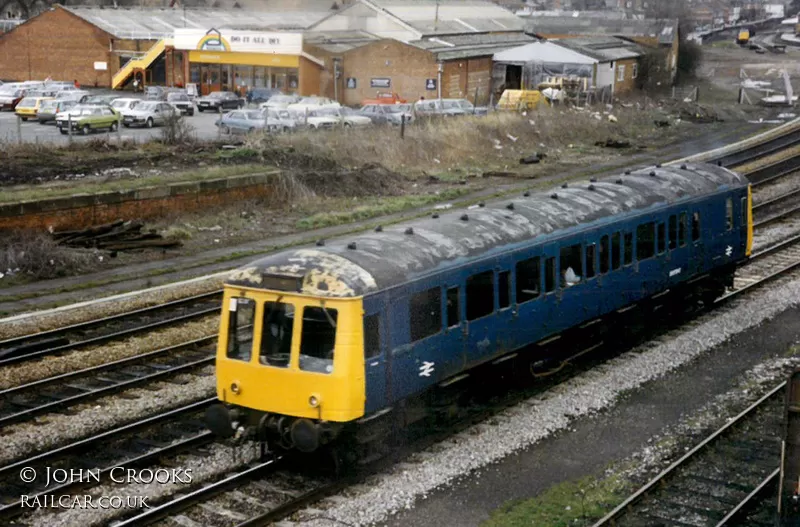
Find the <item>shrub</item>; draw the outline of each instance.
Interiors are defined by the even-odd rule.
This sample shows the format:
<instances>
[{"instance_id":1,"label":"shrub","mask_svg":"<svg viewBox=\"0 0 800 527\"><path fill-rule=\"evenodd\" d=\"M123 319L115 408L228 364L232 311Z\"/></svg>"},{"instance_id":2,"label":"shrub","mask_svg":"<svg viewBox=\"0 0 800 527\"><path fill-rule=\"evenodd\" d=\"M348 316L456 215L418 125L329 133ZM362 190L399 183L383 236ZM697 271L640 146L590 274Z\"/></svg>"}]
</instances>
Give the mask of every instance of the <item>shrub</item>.
<instances>
[{"instance_id":1,"label":"shrub","mask_svg":"<svg viewBox=\"0 0 800 527\"><path fill-rule=\"evenodd\" d=\"M700 45L692 41L685 40L680 43L678 58L678 75L680 79L693 78L702 60L702 49Z\"/></svg>"},{"instance_id":2,"label":"shrub","mask_svg":"<svg viewBox=\"0 0 800 527\"><path fill-rule=\"evenodd\" d=\"M45 279L71 275L90 269L97 260L92 251L73 249L58 245L48 234L34 231L15 231L0 235L0 271L5 272L9 270L29 275L37 279Z\"/></svg>"}]
</instances>

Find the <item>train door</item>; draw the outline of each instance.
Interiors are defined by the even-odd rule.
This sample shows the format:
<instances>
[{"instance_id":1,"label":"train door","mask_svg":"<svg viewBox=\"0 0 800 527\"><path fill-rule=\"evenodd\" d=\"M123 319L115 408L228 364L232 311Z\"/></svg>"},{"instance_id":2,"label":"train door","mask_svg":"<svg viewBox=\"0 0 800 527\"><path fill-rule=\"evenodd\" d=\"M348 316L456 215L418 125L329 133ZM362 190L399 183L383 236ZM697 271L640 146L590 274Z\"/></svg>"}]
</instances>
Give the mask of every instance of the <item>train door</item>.
<instances>
[{"instance_id":1,"label":"train door","mask_svg":"<svg viewBox=\"0 0 800 527\"><path fill-rule=\"evenodd\" d=\"M541 335L546 336L551 335L560 331L560 327L557 321L558 315L558 279L557 248L552 246L545 249L541 257L542 265L542 292L537 311L540 316L536 322L541 328Z\"/></svg>"},{"instance_id":2,"label":"train door","mask_svg":"<svg viewBox=\"0 0 800 527\"><path fill-rule=\"evenodd\" d=\"M512 277L511 268L498 267L496 270L497 290L497 305L498 309L496 317L496 348L492 353L498 355L511 351L517 347L516 343L519 335L516 330L518 325L518 320L515 314L513 304Z\"/></svg>"},{"instance_id":3,"label":"train door","mask_svg":"<svg viewBox=\"0 0 800 527\"><path fill-rule=\"evenodd\" d=\"M364 353L366 392L365 413L369 413L386 407L390 401L388 368L389 364L387 360L389 347L388 320L388 309L382 297L366 297L364 301L364 317L363 321L364 341L363 345Z\"/></svg>"},{"instance_id":4,"label":"train door","mask_svg":"<svg viewBox=\"0 0 800 527\"><path fill-rule=\"evenodd\" d=\"M667 228L667 249L669 253L668 264L666 271L668 283L672 284L680 282L691 272L686 268L689 261L688 239L689 235L689 213L684 210L682 211L675 211L668 217Z\"/></svg>"},{"instance_id":5,"label":"train door","mask_svg":"<svg viewBox=\"0 0 800 527\"><path fill-rule=\"evenodd\" d=\"M584 321L587 317L584 312L585 300L584 295L587 289L586 278L583 271L582 244L569 242L559 248L558 269L558 292L557 296L558 306L558 314L556 318L557 330L561 331Z\"/></svg>"},{"instance_id":6,"label":"train door","mask_svg":"<svg viewBox=\"0 0 800 527\"><path fill-rule=\"evenodd\" d=\"M690 236L690 243L692 244L691 255L690 270L692 275L700 273L706 268L705 263L706 249L705 245L706 241L704 225L704 222L708 220L701 207L695 207L690 209L691 215L689 224Z\"/></svg>"},{"instance_id":7,"label":"train door","mask_svg":"<svg viewBox=\"0 0 800 527\"><path fill-rule=\"evenodd\" d=\"M445 375L449 376L452 372L460 371L466 366L465 351L465 343L467 335L467 329L464 311L464 287L458 283L453 285L445 285L443 299L444 331L439 340L439 346L447 355L447 359Z\"/></svg>"},{"instance_id":8,"label":"train door","mask_svg":"<svg viewBox=\"0 0 800 527\"><path fill-rule=\"evenodd\" d=\"M467 328L466 359L468 364L479 362L484 359L491 356L496 348L496 304L495 289L496 275L495 270L490 267L487 269L476 271L466 278L465 287L465 312Z\"/></svg>"}]
</instances>

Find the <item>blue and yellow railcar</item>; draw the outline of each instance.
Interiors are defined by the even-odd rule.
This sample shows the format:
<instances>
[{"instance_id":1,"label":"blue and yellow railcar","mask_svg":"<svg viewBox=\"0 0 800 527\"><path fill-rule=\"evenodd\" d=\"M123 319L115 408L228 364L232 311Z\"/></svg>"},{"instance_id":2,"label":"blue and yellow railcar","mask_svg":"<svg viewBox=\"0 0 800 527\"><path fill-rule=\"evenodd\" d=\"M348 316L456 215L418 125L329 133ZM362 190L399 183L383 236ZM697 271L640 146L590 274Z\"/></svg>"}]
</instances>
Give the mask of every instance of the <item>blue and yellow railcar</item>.
<instances>
[{"instance_id":1,"label":"blue and yellow railcar","mask_svg":"<svg viewBox=\"0 0 800 527\"><path fill-rule=\"evenodd\" d=\"M674 288L690 287L708 301L718 297L732 281L736 266L748 258L752 244L751 194L747 178L724 168L703 163L642 169L603 180L567 185L549 192L530 193L465 210L444 212L352 237L276 253L235 271L226 282L217 361L217 394L222 403L208 413L209 427L223 435L253 433L279 447L309 452L347 432L388 418L406 424L424 413L427 396L484 367L524 352L532 362L549 348L529 345L558 338L565 330L589 323Z\"/></svg>"}]
</instances>

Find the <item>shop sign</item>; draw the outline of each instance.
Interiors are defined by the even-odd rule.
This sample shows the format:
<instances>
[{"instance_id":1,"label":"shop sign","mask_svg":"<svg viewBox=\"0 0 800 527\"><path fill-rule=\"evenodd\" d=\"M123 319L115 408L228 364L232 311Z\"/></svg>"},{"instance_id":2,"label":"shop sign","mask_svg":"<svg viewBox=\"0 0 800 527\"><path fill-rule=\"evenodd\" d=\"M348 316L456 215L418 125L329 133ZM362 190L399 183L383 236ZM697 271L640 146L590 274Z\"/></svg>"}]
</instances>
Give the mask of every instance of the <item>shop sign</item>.
<instances>
[{"instance_id":1,"label":"shop sign","mask_svg":"<svg viewBox=\"0 0 800 527\"><path fill-rule=\"evenodd\" d=\"M426 79L426 90L436 90L437 88L437 79L433 78L428 78L430 79Z\"/></svg>"},{"instance_id":2,"label":"shop sign","mask_svg":"<svg viewBox=\"0 0 800 527\"><path fill-rule=\"evenodd\" d=\"M107 62L94 62L94 70L99 71L105 71L108 69L107 64Z\"/></svg>"},{"instance_id":3,"label":"shop sign","mask_svg":"<svg viewBox=\"0 0 800 527\"><path fill-rule=\"evenodd\" d=\"M356 78L351 77L346 79L346 88L349 89L356 89L357 85L357 82Z\"/></svg>"},{"instance_id":4,"label":"shop sign","mask_svg":"<svg viewBox=\"0 0 800 527\"><path fill-rule=\"evenodd\" d=\"M266 32L209 28L205 30L201 29L179 28L175 29L174 44L175 49L186 50L229 52L255 52L298 55L302 53L302 33Z\"/></svg>"},{"instance_id":5,"label":"shop sign","mask_svg":"<svg viewBox=\"0 0 800 527\"><path fill-rule=\"evenodd\" d=\"M391 88L391 78L372 78L370 82L371 88Z\"/></svg>"}]
</instances>

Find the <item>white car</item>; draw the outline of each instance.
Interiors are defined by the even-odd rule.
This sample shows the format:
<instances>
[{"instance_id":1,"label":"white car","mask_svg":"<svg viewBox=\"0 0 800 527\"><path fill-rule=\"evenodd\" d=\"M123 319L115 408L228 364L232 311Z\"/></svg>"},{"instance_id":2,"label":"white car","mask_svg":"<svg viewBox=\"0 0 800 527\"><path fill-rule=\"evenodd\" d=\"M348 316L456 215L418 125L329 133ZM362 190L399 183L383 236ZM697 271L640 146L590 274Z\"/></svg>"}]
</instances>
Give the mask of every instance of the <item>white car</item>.
<instances>
[{"instance_id":1,"label":"white car","mask_svg":"<svg viewBox=\"0 0 800 527\"><path fill-rule=\"evenodd\" d=\"M261 109L286 109L290 105L298 103L302 99L300 96L290 95L275 95L266 102L260 104L259 107Z\"/></svg>"},{"instance_id":2,"label":"white car","mask_svg":"<svg viewBox=\"0 0 800 527\"><path fill-rule=\"evenodd\" d=\"M339 108L341 105L337 102L325 97L317 97L313 96L311 97L305 97L298 102L287 106L290 111L295 111L316 110L324 108Z\"/></svg>"},{"instance_id":3,"label":"white car","mask_svg":"<svg viewBox=\"0 0 800 527\"><path fill-rule=\"evenodd\" d=\"M266 110L267 116L266 123L267 128L273 131L279 131L286 132L293 131L296 127L297 123L288 110L282 109L275 109L271 108Z\"/></svg>"},{"instance_id":4,"label":"white car","mask_svg":"<svg viewBox=\"0 0 800 527\"><path fill-rule=\"evenodd\" d=\"M308 111L307 124L310 127L316 129L327 129L332 128L338 125L346 127L357 126L363 126L371 124L372 120L367 117L359 115L346 108L322 108Z\"/></svg>"},{"instance_id":5,"label":"white car","mask_svg":"<svg viewBox=\"0 0 800 527\"><path fill-rule=\"evenodd\" d=\"M132 112L135 106L143 100L135 98L118 98L113 100L110 104L110 106L121 114L123 118L127 115L132 115Z\"/></svg>"}]
</instances>

